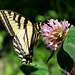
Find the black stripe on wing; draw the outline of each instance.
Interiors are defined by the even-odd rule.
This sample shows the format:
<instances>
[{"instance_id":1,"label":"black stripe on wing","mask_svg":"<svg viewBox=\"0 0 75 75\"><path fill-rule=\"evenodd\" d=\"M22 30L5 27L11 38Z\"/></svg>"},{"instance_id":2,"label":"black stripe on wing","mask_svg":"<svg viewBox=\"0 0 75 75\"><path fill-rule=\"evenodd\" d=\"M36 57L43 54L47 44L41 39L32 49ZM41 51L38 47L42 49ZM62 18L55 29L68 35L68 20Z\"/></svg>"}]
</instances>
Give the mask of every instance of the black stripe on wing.
<instances>
[{"instance_id":1,"label":"black stripe on wing","mask_svg":"<svg viewBox=\"0 0 75 75\"><path fill-rule=\"evenodd\" d=\"M18 55L19 59L21 59L22 61L23 57L22 54L16 51L14 52ZM20 57L20 55L21 55L21 56Z\"/></svg>"},{"instance_id":2,"label":"black stripe on wing","mask_svg":"<svg viewBox=\"0 0 75 75\"><path fill-rule=\"evenodd\" d=\"M35 24L35 30L37 30L39 32L41 28L42 22L40 20L39 22Z\"/></svg>"},{"instance_id":3,"label":"black stripe on wing","mask_svg":"<svg viewBox=\"0 0 75 75\"><path fill-rule=\"evenodd\" d=\"M9 21L4 11L1 11L2 16L3 14L3 19L4 19L7 25L7 26L9 29L12 35L16 35L15 34L11 25L9 22ZM6 26L4 22L3 21L2 19L3 24ZM1 16L0 15L0 17L1 17Z\"/></svg>"},{"instance_id":4,"label":"black stripe on wing","mask_svg":"<svg viewBox=\"0 0 75 75\"><path fill-rule=\"evenodd\" d=\"M12 41L15 43L15 44L13 44L14 47L20 51L20 52L23 56L23 58L26 54L22 48L22 45L21 45L19 40L17 36L14 37L17 38ZM16 44L16 46L14 45Z\"/></svg>"},{"instance_id":5,"label":"black stripe on wing","mask_svg":"<svg viewBox=\"0 0 75 75\"><path fill-rule=\"evenodd\" d=\"M31 39L31 44L30 45L29 52L33 52L34 45L35 41L34 34L35 36L35 27L34 29L35 25L33 23L33 31Z\"/></svg>"},{"instance_id":6,"label":"black stripe on wing","mask_svg":"<svg viewBox=\"0 0 75 75\"><path fill-rule=\"evenodd\" d=\"M20 14L15 13L17 12L13 12L14 14L13 19L15 22L16 23L18 23L18 29L20 29L21 25L20 23L21 17L24 17ZM12 11L8 11L8 13L11 17L12 13L11 15ZM19 15L17 19L17 21L14 19L18 16L16 15Z\"/></svg>"},{"instance_id":7,"label":"black stripe on wing","mask_svg":"<svg viewBox=\"0 0 75 75\"><path fill-rule=\"evenodd\" d=\"M39 31L41 28L42 22L40 20L38 23Z\"/></svg>"},{"instance_id":8,"label":"black stripe on wing","mask_svg":"<svg viewBox=\"0 0 75 75\"><path fill-rule=\"evenodd\" d=\"M18 22L19 30L21 25L20 22L22 15L19 15L18 20Z\"/></svg>"},{"instance_id":9,"label":"black stripe on wing","mask_svg":"<svg viewBox=\"0 0 75 75\"><path fill-rule=\"evenodd\" d=\"M14 13L13 19L14 21L16 17L16 13Z\"/></svg>"},{"instance_id":10,"label":"black stripe on wing","mask_svg":"<svg viewBox=\"0 0 75 75\"><path fill-rule=\"evenodd\" d=\"M20 24L20 20L22 16L22 15L15 12L13 12L14 13L14 16L12 17L16 24L16 21L18 24L18 28L19 30L21 25ZM12 13L12 11L9 10L7 11L11 18L12 15L11 13ZM15 19L17 15L19 15L17 21L16 20Z\"/></svg>"},{"instance_id":11,"label":"black stripe on wing","mask_svg":"<svg viewBox=\"0 0 75 75\"><path fill-rule=\"evenodd\" d=\"M20 22L21 18L22 17L26 18L24 20L24 27L22 28L25 28L28 22L28 19L22 15L16 12L9 10L8 11L9 14L10 16L12 11L14 14L13 20L18 23L19 28L20 30L21 24ZM17 22L15 19L17 15L19 15L18 18ZM11 13L9 13L9 12L10 12Z\"/></svg>"},{"instance_id":12,"label":"black stripe on wing","mask_svg":"<svg viewBox=\"0 0 75 75\"><path fill-rule=\"evenodd\" d=\"M22 54L16 51L14 52L18 55L22 55Z\"/></svg>"},{"instance_id":13,"label":"black stripe on wing","mask_svg":"<svg viewBox=\"0 0 75 75\"><path fill-rule=\"evenodd\" d=\"M11 15L11 11L8 11L8 14Z\"/></svg>"},{"instance_id":14,"label":"black stripe on wing","mask_svg":"<svg viewBox=\"0 0 75 75\"><path fill-rule=\"evenodd\" d=\"M20 51L21 49L20 50L19 46L17 46L13 45L14 48Z\"/></svg>"},{"instance_id":15,"label":"black stripe on wing","mask_svg":"<svg viewBox=\"0 0 75 75\"><path fill-rule=\"evenodd\" d=\"M21 61L21 65L24 63L28 64L27 63L27 61ZM23 60L23 59L22 58L22 60Z\"/></svg>"},{"instance_id":16,"label":"black stripe on wing","mask_svg":"<svg viewBox=\"0 0 75 75\"><path fill-rule=\"evenodd\" d=\"M27 17L24 21L24 28L26 28L28 21Z\"/></svg>"}]
</instances>

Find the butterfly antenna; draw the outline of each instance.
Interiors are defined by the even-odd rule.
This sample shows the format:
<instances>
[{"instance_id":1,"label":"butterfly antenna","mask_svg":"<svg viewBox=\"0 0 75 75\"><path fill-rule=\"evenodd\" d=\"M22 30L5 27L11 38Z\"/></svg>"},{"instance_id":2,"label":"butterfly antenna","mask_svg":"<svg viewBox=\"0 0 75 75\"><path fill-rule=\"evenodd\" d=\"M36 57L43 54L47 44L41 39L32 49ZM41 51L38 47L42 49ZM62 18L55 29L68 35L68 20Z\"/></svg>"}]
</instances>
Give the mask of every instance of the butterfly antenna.
<instances>
[{"instance_id":1,"label":"butterfly antenna","mask_svg":"<svg viewBox=\"0 0 75 75\"><path fill-rule=\"evenodd\" d=\"M54 54L54 51L53 51L47 60L46 63L47 64L50 59L51 59Z\"/></svg>"}]
</instances>

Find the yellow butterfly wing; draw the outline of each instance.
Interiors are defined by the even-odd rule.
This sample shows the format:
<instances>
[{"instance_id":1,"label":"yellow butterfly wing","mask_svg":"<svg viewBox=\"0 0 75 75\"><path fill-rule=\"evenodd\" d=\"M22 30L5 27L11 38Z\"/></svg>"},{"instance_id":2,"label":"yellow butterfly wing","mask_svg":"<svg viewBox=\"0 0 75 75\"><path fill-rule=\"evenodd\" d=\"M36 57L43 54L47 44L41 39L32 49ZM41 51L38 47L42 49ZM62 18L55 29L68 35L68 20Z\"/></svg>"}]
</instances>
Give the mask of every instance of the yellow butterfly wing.
<instances>
[{"instance_id":1,"label":"yellow butterfly wing","mask_svg":"<svg viewBox=\"0 0 75 75\"><path fill-rule=\"evenodd\" d=\"M39 22L35 24L33 24L26 18L20 14L16 12L9 10L0 10L0 17L1 19L3 24L11 36L14 36L13 41L13 45L16 53L21 60L21 63L27 62L25 63L32 62L33 52L34 44L35 46L39 35L40 28L42 24L42 22Z\"/></svg>"},{"instance_id":2,"label":"yellow butterfly wing","mask_svg":"<svg viewBox=\"0 0 75 75\"><path fill-rule=\"evenodd\" d=\"M33 27L32 26L28 26L27 29L23 29L16 35L15 36L13 40L13 45L15 49L16 54L18 55L21 60L21 63L25 62L28 63L26 62L31 62L32 61L32 57L30 55L31 50L30 52L29 50L31 42L32 36L33 32L32 34L33 30ZM32 54L32 56L33 56L33 55Z\"/></svg>"},{"instance_id":3,"label":"yellow butterfly wing","mask_svg":"<svg viewBox=\"0 0 75 75\"><path fill-rule=\"evenodd\" d=\"M15 36L21 29L25 29L26 25L29 24L27 25L32 25L32 23L26 18L20 14L16 12L9 10L0 10L0 19L1 19L3 24L11 36Z\"/></svg>"}]
</instances>

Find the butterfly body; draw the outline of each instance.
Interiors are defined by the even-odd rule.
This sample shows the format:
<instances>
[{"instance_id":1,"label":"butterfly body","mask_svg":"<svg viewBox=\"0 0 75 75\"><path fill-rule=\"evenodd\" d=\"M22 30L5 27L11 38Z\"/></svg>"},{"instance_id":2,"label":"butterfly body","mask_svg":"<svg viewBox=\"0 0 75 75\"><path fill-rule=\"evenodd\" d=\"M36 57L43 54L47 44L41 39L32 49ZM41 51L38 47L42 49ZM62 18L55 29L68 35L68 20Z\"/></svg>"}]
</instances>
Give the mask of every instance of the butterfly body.
<instances>
[{"instance_id":1,"label":"butterfly body","mask_svg":"<svg viewBox=\"0 0 75 75\"><path fill-rule=\"evenodd\" d=\"M41 22L35 23L37 24L32 24L32 22L22 15L16 12L9 10L0 10L0 17L3 24L7 30L10 35L13 36L14 36L13 41L13 46L15 50L16 53L21 60L21 63L26 63L24 62L28 63L32 62L33 52L34 47L37 41L39 35L40 27L42 23Z\"/></svg>"}]
</instances>

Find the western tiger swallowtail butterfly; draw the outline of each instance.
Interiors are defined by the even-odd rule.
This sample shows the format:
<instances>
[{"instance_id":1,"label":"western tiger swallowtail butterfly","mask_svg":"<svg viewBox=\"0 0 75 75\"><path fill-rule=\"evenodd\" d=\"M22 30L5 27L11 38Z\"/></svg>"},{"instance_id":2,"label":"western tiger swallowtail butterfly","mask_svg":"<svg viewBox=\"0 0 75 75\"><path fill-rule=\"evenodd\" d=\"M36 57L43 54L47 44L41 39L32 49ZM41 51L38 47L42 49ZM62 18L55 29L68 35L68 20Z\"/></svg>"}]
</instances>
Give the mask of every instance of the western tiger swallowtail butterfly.
<instances>
[{"instance_id":1,"label":"western tiger swallowtail butterfly","mask_svg":"<svg viewBox=\"0 0 75 75\"><path fill-rule=\"evenodd\" d=\"M13 41L13 46L15 50L16 53L21 60L21 64L24 63L28 63L32 62L33 52L34 45L36 44L37 40L39 35L40 27L42 24L42 22L39 22L35 24L32 24L32 22L22 15L16 12L9 10L0 10L0 18L3 24L7 30L10 35L13 36L14 36Z\"/></svg>"}]
</instances>

